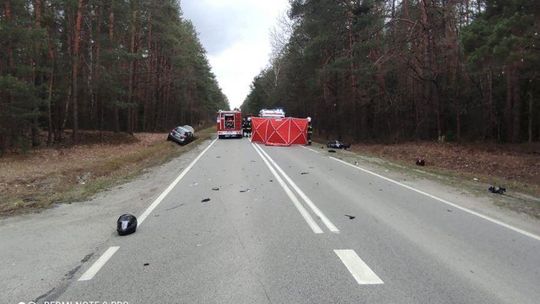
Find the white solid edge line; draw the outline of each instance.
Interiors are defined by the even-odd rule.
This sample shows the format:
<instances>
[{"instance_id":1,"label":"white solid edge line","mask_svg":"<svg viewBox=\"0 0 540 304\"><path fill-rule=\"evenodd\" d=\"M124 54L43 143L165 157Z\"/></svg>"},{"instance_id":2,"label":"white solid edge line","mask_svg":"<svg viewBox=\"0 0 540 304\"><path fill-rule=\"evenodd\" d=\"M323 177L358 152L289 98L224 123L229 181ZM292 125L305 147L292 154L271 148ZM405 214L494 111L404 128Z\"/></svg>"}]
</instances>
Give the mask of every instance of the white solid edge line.
<instances>
[{"instance_id":1,"label":"white solid edge line","mask_svg":"<svg viewBox=\"0 0 540 304\"><path fill-rule=\"evenodd\" d=\"M317 224L307 211L301 204L298 199L273 168L265 157L259 150L260 149L257 145L252 143L252 145L256 151L263 160L269 169L295 206L314 233L319 234L323 233L323 231Z\"/></svg>"},{"instance_id":2,"label":"white solid edge line","mask_svg":"<svg viewBox=\"0 0 540 304\"><path fill-rule=\"evenodd\" d=\"M352 275L359 285L364 285L385 284L356 253L354 250L346 249L344 250L334 250L334 251Z\"/></svg>"},{"instance_id":3,"label":"white solid edge line","mask_svg":"<svg viewBox=\"0 0 540 304\"><path fill-rule=\"evenodd\" d=\"M408 189L441 202L450 206L481 218L485 220L501 226L516 232L534 239L540 241L540 236L534 234L503 222L480 213L461 206L436 196L430 194L407 185L363 168L354 165L337 158L330 156L330 158L334 160L364 172L375 176L390 182Z\"/></svg>"},{"instance_id":4,"label":"white solid edge line","mask_svg":"<svg viewBox=\"0 0 540 304\"><path fill-rule=\"evenodd\" d=\"M161 202L168 194L180 181L192 168L196 163L210 148L217 140L217 137L183 170L180 174L154 201L138 218L138 225L139 227L142 223L149 215Z\"/></svg>"},{"instance_id":5,"label":"white solid edge line","mask_svg":"<svg viewBox=\"0 0 540 304\"><path fill-rule=\"evenodd\" d=\"M120 247L116 246L112 246L107 249L103 254L78 280L79 281L87 281L92 279L97 273L113 255L117 252Z\"/></svg>"},{"instance_id":6,"label":"white solid edge line","mask_svg":"<svg viewBox=\"0 0 540 304\"><path fill-rule=\"evenodd\" d=\"M259 148L261 151L281 174L292 187L300 196L317 216L318 216L329 230L334 233L339 233L339 229L326 217L323 213L313 202L292 180L281 168L260 146Z\"/></svg>"},{"instance_id":7,"label":"white solid edge line","mask_svg":"<svg viewBox=\"0 0 540 304\"><path fill-rule=\"evenodd\" d=\"M309 150L315 153L320 154L320 152L315 150L302 145L300 146L303 148Z\"/></svg>"}]
</instances>

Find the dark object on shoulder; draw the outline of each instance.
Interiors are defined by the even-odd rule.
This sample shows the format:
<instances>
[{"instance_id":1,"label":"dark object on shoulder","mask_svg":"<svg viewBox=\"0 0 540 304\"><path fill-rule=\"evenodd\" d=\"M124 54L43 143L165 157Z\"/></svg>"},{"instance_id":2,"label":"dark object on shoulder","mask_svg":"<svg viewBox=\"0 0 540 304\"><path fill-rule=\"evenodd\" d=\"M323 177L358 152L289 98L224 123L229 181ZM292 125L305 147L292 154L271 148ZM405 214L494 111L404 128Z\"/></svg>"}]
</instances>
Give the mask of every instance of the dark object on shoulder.
<instances>
[{"instance_id":1,"label":"dark object on shoulder","mask_svg":"<svg viewBox=\"0 0 540 304\"><path fill-rule=\"evenodd\" d=\"M119 235L127 235L131 234L135 232L137 227L137 221L136 217L130 214L123 214L118 218L117 223L117 231Z\"/></svg>"},{"instance_id":2,"label":"dark object on shoulder","mask_svg":"<svg viewBox=\"0 0 540 304\"><path fill-rule=\"evenodd\" d=\"M419 166L425 166L425 160L421 158L417 158L416 161L416 165Z\"/></svg>"},{"instance_id":3,"label":"dark object on shoulder","mask_svg":"<svg viewBox=\"0 0 540 304\"><path fill-rule=\"evenodd\" d=\"M487 189L492 193L499 194L503 195L505 191L506 193L506 188L498 186L491 186Z\"/></svg>"},{"instance_id":4,"label":"dark object on shoulder","mask_svg":"<svg viewBox=\"0 0 540 304\"><path fill-rule=\"evenodd\" d=\"M338 140L332 140L327 143L327 148L342 149L346 149L350 148L351 145L340 141Z\"/></svg>"}]
</instances>

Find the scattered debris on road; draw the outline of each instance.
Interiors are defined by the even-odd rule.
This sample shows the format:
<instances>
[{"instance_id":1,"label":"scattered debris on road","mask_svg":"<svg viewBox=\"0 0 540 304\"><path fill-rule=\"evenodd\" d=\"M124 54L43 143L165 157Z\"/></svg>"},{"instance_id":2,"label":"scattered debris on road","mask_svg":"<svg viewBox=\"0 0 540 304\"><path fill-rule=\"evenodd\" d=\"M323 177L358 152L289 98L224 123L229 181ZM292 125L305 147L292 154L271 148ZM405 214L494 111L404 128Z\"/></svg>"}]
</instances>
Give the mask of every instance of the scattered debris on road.
<instances>
[{"instance_id":1,"label":"scattered debris on road","mask_svg":"<svg viewBox=\"0 0 540 304\"><path fill-rule=\"evenodd\" d=\"M349 218L350 220L355 219L355 216L345 214L345 216Z\"/></svg>"},{"instance_id":2,"label":"scattered debris on road","mask_svg":"<svg viewBox=\"0 0 540 304\"><path fill-rule=\"evenodd\" d=\"M502 194L507 191L506 188L498 186L491 186L487 189L492 193L499 194L503 195Z\"/></svg>"},{"instance_id":3,"label":"scattered debris on road","mask_svg":"<svg viewBox=\"0 0 540 304\"><path fill-rule=\"evenodd\" d=\"M245 190L240 190L241 193L249 192L251 190L249 189L243 189Z\"/></svg>"},{"instance_id":4,"label":"scattered debris on road","mask_svg":"<svg viewBox=\"0 0 540 304\"><path fill-rule=\"evenodd\" d=\"M272 183L274 181L271 179L268 181Z\"/></svg>"},{"instance_id":5,"label":"scattered debris on road","mask_svg":"<svg viewBox=\"0 0 540 304\"><path fill-rule=\"evenodd\" d=\"M166 211L169 211L183 206L185 204L182 203L180 204L170 208L166 209Z\"/></svg>"},{"instance_id":6,"label":"scattered debris on road","mask_svg":"<svg viewBox=\"0 0 540 304\"><path fill-rule=\"evenodd\" d=\"M218 187L213 187L212 190L214 191L218 191L221 189Z\"/></svg>"},{"instance_id":7,"label":"scattered debris on road","mask_svg":"<svg viewBox=\"0 0 540 304\"><path fill-rule=\"evenodd\" d=\"M310 174L307 172L302 172L299 174L304 175Z\"/></svg>"},{"instance_id":8,"label":"scattered debris on road","mask_svg":"<svg viewBox=\"0 0 540 304\"><path fill-rule=\"evenodd\" d=\"M205 198L200 201L203 203L208 202L212 199L208 198Z\"/></svg>"},{"instance_id":9,"label":"scattered debris on road","mask_svg":"<svg viewBox=\"0 0 540 304\"><path fill-rule=\"evenodd\" d=\"M335 150L331 150L331 149L327 151L330 153L336 153L336 151Z\"/></svg>"},{"instance_id":10,"label":"scattered debris on road","mask_svg":"<svg viewBox=\"0 0 540 304\"><path fill-rule=\"evenodd\" d=\"M147 263L144 263L143 266L149 266L151 264Z\"/></svg>"},{"instance_id":11,"label":"scattered debris on road","mask_svg":"<svg viewBox=\"0 0 540 304\"><path fill-rule=\"evenodd\" d=\"M118 234L122 236L131 234L135 232L137 227L137 221L136 217L130 214L123 214L118 218L117 223L117 230Z\"/></svg>"}]
</instances>

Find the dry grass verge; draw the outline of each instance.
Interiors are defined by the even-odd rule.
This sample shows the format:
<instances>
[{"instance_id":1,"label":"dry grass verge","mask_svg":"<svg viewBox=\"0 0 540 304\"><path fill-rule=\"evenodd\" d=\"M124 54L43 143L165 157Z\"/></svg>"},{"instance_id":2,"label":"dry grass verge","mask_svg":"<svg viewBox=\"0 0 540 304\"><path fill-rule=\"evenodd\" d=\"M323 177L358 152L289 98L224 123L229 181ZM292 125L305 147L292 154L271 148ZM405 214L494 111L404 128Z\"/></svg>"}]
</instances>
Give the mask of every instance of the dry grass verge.
<instances>
[{"instance_id":1,"label":"dry grass verge","mask_svg":"<svg viewBox=\"0 0 540 304\"><path fill-rule=\"evenodd\" d=\"M197 140L185 146L181 146L165 140L167 135L163 133L141 133L133 135L107 133L101 141L93 141L95 133L89 132L85 136L90 139L83 144L65 148L43 148L20 155L13 154L0 158L0 215L10 215L45 208L55 203L66 203L85 200L97 193L118 184L125 182L141 173L146 168L161 164L191 149L200 142L209 138L213 132L211 128L197 132Z\"/></svg>"}]
</instances>

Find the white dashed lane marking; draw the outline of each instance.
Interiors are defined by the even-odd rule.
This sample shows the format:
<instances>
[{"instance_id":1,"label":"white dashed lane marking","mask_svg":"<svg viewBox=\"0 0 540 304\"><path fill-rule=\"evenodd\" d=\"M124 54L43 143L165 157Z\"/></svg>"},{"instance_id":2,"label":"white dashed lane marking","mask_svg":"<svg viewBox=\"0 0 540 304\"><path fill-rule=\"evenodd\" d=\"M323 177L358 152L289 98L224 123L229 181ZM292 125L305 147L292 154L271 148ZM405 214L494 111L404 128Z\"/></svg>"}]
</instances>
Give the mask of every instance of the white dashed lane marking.
<instances>
[{"instance_id":1,"label":"white dashed lane marking","mask_svg":"<svg viewBox=\"0 0 540 304\"><path fill-rule=\"evenodd\" d=\"M333 250L336 254L341 260L357 282L359 285L364 285L385 284L356 253L354 250L347 249L345 250Z\"/></svg>"}]
</instances>

